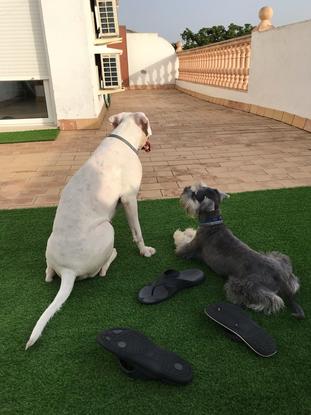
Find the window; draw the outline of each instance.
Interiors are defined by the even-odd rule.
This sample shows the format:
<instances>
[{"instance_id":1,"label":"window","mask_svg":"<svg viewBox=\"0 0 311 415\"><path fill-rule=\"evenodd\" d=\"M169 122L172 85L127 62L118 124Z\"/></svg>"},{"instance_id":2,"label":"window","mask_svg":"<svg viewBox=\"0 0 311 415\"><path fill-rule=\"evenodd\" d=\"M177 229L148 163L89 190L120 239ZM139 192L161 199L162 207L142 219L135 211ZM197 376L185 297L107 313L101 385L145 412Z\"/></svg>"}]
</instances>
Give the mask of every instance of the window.
<instances>
[{"instance_id":1,"label":"window","mask_svg":"<svg viewBox=\"0 0 311 415\"><path fill-rule=\"evenodd\" d=\"M120 72L120 68L119 55L101 55L101 66L102 72L101 89L115 89L121 87Z\"/></svg>"},{"instance_id":2,"label":"window","mask_svg":"<svg viewBox=\"0 0 311 415\"><path fill-rule=\"evenodd\" d=\"M46 95L46 91L43 80L37 80L35 81L0 81L0 121L6 121L22 119L48 119L48 112Z\"/></svg>"},{"instance_id":3,"label":"window","mask_svg":"<svg viewBox=\"0 0 311 415\"><path fill-rule=\"evenodd\" d=\"M119 36L119 30L117 16L117 12L115 0L96 0L96 19L97 27L99 31L99 37Z\"/></svg>"}]
</instances>

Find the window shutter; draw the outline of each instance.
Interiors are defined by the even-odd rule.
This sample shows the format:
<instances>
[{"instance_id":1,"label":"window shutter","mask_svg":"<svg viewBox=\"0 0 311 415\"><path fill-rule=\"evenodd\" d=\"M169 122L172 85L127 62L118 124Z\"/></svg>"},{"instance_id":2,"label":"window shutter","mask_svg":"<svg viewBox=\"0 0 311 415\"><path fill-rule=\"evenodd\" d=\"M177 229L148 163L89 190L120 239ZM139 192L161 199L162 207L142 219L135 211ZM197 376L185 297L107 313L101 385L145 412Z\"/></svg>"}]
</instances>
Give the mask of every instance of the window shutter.
<instances>
[{"instance_id":1,"label":"window shutter","mask_svg":"<svg viewBox=\"0 0 311 415\"><path fill-rule=\"evenodd\" d=\"M0 11L0 80L16 80L45 79L49 77L47 59L41 15L40 0L1 0Z\"/></svg>"}]
</instances>

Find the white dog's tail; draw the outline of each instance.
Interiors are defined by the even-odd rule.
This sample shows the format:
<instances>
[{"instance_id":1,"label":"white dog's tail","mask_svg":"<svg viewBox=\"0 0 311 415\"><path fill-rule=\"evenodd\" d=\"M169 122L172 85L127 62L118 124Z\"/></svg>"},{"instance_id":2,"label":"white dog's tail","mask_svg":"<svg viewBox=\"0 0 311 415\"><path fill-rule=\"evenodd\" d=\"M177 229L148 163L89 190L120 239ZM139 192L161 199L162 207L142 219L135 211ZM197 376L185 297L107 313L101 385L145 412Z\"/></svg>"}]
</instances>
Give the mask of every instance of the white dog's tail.
<instances>
[{"instance_id":1,"label":"white dog's tail","mask_svg":"<svg viewBox=\"0 0 311 415\"><path fill-rule=\"evenodd\" d=\"M34 344L38 339L41 335L43 330L48 322L53 316L61 307L70 295L72 291L76 277L75 273L70 270L65 270L61 277L61 283L60 288L56 296L53 301L44 312L39 319L36 324L27 343L25 348L26 350Z\"/></svg>"}]
</instances>

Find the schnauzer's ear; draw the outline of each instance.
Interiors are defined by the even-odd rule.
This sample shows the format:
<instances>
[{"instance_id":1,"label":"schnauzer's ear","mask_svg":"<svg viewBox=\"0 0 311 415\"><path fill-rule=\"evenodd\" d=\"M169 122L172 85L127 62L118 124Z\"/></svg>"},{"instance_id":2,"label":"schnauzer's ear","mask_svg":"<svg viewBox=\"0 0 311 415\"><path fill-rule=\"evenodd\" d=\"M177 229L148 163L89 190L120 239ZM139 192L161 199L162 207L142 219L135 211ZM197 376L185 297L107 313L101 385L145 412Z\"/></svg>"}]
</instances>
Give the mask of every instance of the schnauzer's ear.
<instances>
[{"instance_id":1,"label":"schnauzer's ear","mask_svg":"<svg viewBox=\"0 0 311 415\"><path fill-rule=\"evenodd\" d=\"M128 113L124 112L123 112L116 114L109 117L109 121L113 126L115 128L120 124L123 119Z\"/></svg>"},{"instance_id":2,"label":"schnauzer's ear","mask_svg":"<svg viewBox=\"0 0 311 415\"><path fill-rule=\"evenodd\" d=\"M230 195L226 193L219 190L218 191L218 192L220 196L220 200L221 202L226 198L230 198Z\"/></svg>"},{"instance_id":3,"label":"schnauzer's ear","mask_svg":"<svg viewBox=\"0 0 311 415\"><path fill-rule=\"evenodd\" d=\"M148 137L152 135L152 131L151 129L149 120L146 115L142 112L136 112L134 115L134 119L137 125L143 130L144 134Z\"/></svg>"}]
</instances>

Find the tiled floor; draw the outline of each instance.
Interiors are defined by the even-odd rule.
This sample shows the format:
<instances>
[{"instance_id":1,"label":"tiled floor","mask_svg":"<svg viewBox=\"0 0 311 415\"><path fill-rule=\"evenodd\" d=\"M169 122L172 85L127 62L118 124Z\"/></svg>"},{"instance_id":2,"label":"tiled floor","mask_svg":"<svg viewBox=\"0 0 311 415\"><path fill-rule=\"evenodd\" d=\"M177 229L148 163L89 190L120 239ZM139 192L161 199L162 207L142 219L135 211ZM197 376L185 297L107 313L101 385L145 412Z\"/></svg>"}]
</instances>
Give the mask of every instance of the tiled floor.
<instances>
[{"instance_id":1,"label":"tiled floor","mask_svg":"<svg viewBox=\"0 0 311 415\"><path fill-rule=\"evenodd\" d=\"M140 152L144 172L140 198L178 197L183 187L201 178L209 185L230 192L311 185L311 134L280 122L247 113L208 103L174 90L157 90L155 91L129 91L114 95L109 114L125 111L144 111L149 117L153 131L151 154ZM57 204L60 192L68 180L92 152L111 129L106 120L99 131L87 131L61 132L56 142L48 142L0 145L0 208L29 207L45 206Z\"/></svg>"}]
</instances>

